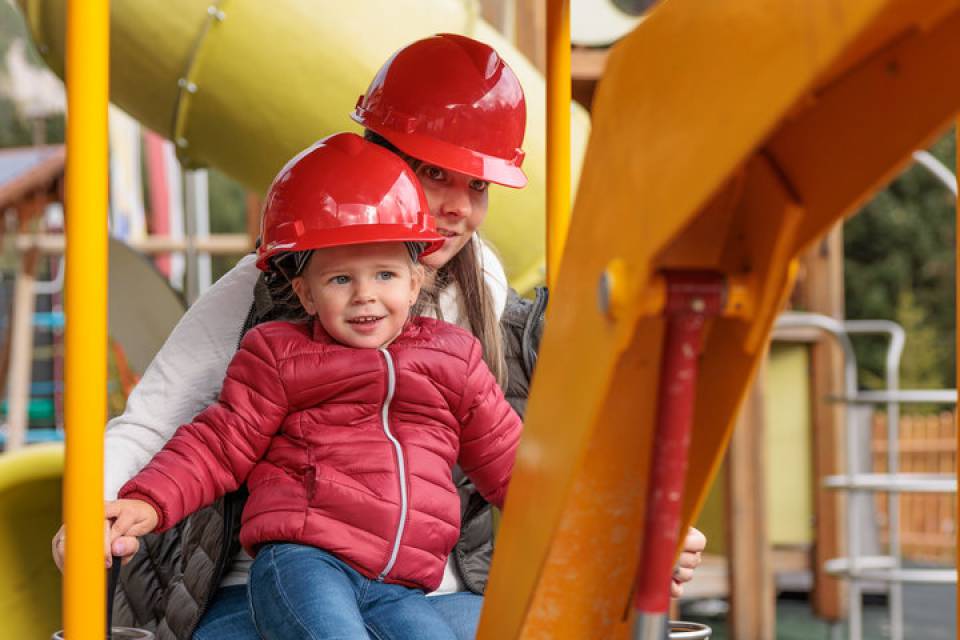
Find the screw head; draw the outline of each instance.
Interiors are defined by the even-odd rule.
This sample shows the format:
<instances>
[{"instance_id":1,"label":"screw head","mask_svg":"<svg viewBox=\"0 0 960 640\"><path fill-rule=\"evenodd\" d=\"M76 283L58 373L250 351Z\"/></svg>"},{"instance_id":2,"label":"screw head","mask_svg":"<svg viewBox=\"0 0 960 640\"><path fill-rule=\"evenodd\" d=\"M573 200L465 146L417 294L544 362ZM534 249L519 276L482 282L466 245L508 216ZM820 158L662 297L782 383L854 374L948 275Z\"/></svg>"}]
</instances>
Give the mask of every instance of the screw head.
<instances>
[{"instance_id":1,"label":"screw head","mask_svg":"<svg viewBox=\"0 0 960 640\"><path fill-rule=\"evenodd\" d=\"M597 300L598 308L602 313L606 314L610 311L612 283L613 277L609 270L605 270L599 277L597 288Z\"/></svg>"}]
</instances>

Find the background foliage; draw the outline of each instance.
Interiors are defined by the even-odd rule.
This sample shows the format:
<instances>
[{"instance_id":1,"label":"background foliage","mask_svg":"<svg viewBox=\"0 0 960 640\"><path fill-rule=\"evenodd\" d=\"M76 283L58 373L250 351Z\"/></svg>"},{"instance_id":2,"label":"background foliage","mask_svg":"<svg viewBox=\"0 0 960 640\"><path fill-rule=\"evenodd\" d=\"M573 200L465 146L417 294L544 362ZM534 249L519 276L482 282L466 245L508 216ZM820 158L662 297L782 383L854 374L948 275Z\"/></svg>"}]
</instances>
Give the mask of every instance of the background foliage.
<instances>
[{"instance_id":1,"label":"background foliage","mask_svg":"<svg viewBox=\"0 0 960 640\"><path fill-rule=\"evenodd\" d=\"M956 385L955 349L955 263L956 215L953 195L924 168L913 164L844 225L846 315L852 319L889 319L900 323L908 334L902 363L901 386L908 388L952 388ZM882 387L885 347L875 339L859 338L855 343L861 367L861 384L868 387ZM952 129L933 145L930 151L955 172L956 161L955 133Z\"/></svg>"}]
</instances>

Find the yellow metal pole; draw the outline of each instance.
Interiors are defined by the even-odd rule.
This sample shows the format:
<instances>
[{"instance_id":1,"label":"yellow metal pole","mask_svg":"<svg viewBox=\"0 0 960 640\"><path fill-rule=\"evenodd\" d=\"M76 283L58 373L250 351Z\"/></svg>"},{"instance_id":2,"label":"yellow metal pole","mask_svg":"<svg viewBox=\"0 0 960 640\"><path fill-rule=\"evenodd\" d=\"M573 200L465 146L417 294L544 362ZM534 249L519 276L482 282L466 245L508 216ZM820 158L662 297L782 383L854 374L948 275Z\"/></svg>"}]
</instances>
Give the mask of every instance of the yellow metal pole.
<instances>
[{"instance_id":1,"label":"yellow metal pole","mask_svg":"<svg viewBox=\"0 0 960 640\"><path fill-rule=\"evenodd\" d=\"M547 21L547 129L546 154L547 182L546 186L547 234L547 283L552 289L555 285L570 220L571 122L571 55L569 9L569 0L550 0L548 4Z\"/></svg>"},{"instance_id":2,"label":"yellow metal pole","mask_svg":"<svg viewBox=\"0 0 960 640\"><path fill-rule=\"evenodd\" d=\"M64 624L66 637L72 640L102 640L106 626L103 505L103 428L106 416L107 292L107 133L108 120L109 0L69 0L67 9L66 78L68 108L66 172L66 293L65 422L67 430L64 481L64 518L67 530L64 581Z\"/></svg>"},{"instance_id":3,"label":"yellow metal pole","mask_svg":"<svg viewBox=\"0 0 960 640\"><path fill-rule=\"evenodd\" d=\"M955 268L957 272L957 277L955 295L955 304L960 312L960 242L955 235ZM960 118L955 123L957 172L960 176ZM958 374L956 380L960 381L960 326L956 330L958 339L956 343L957 355L955 364ZM957 228L960 228L960 199L956 200L956 214ZM960 527L955 527L956 543L956 548L960 548ZM955 554L955 562L956 568L960 573L960 555ZM958 450L960 450L960 428L956 429ZM960 589L956 593L957 603L957 610L960 610ZM956 471L958 482L960 482L960 464L957 464ZM957 501L957 516L960 517L960 501ZM958 418L960 411L955 411L955 422ZM960 519L955 519L955 522L960 522Z\"/></svg>"}]
</instances>

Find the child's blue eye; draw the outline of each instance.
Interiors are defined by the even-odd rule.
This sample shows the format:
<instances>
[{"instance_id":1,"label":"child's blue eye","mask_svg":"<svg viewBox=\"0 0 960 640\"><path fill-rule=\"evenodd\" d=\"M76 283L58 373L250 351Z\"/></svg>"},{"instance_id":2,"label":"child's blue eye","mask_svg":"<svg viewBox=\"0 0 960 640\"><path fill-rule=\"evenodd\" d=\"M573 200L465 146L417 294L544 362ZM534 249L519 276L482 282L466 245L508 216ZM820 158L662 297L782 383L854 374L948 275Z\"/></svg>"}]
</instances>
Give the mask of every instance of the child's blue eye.
<instances>
[{"instance_id":1,"label":"child's blue eye","mask_svg":"<svg viewBox=\"0 0 960 640\"><path fill-rule=\"evenodd\" d=\"M349 276L343 275L338 275L332 277L329 282L333 284L342 285L349 284L350 280Z\"/></svg>"},{"instance_id":2,"label":"child's blue eye","mask_svg":"<svg viewBox=\"0 0 960 640\"><path fill-rule=\"evenodd\" d=\"M384 280L389 280L395 277L395 274L392 272L386 271L382 271L377 274L379 279Z\"/></svg>"}]
</instances>

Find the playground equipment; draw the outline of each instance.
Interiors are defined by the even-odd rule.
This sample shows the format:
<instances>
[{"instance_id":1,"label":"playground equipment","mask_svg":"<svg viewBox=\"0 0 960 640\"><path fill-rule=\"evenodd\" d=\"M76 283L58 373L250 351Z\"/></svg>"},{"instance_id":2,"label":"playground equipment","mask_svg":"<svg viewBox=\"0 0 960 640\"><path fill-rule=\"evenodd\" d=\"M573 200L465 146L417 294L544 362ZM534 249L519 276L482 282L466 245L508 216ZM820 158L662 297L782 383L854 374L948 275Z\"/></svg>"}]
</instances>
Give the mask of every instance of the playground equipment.
<instances>
[{"instance_id":1,"label":"playground equipment","mask_svg":"<svg viewBox=\"0 0 960 640\"><path fill-rule=\"evenodd\" d=\"M659 638L663 630L661 593L666 592L670 573L649 575L656 553L641 554L641 542L661 556L676 548L678 527L691 521L717 468L738 408L792 280L796 255L887 179L960 110L960 86L944 81L938 69L960 67L960 1L863 0L848 4L739 1L715 4L675 0L661 4L614 48L596 96L594 126L553 300L521 449L503 523L480 632L486 638L603 638L625 636L633 622L629 604L636 590L640 621L636 638ZM150 100L152 110L176 103L173 132L194 160L220 160L242 173L234 158L215 156L214 135L238 157L275 147L262 137L276 118L303 121L295 102L275 102L285 86L310 86L311 76L296 76L281 84L254 64L216 67L217 57L263 38L281 45L317 39L309 19L274 3L253 28L224 29L232 15L226 2L214 6L195 52L179 56L171 80L188 67L179 93L164 85L172 100ZM650 468L660 462L659 479L674 482L659 508L676 514L643 533ZM407 4L393 2L360 26L345 46L353 48L378 39L372 28L394 28L389 8ZM216 68L239 83L257 77L262 85L233 84L233 91L205 93L200 71ZM139 26L150 30L172 25L187 13L167 4ZM86 426L99 418L97 409L70 425L79 442L99 445L99 434ZM121 87L125 73L153 77L149 66L126 61L116 69ZM99 549L98 532L89 526L71 549ZM71 629L99 632L103 619L77 615ZM228 105L241 100L253 118L228 120ZM68 566L67 580L94 575L94 566ZM82 586L74 583L75 602L65 610L80 612ZM235 47L204 47L212 33ZM71 108L72 128L84 126L83 112ZM34 26L42 3L26 3ZM48 42L51 30L33 27L40 43ZM289 30L277 31L276 16L287 15ZM103 14L90 16L84 26L103 26ZM102 582L83 586L89 594L102 593ZM84 154L84 140L75 138L70 149ZM71 48L71 64L80 64L82 50ZM106 58L96 58L87 69L102 69ZM113 12L118 25L123 23L123 5ZM70 214L79 220L87 213L77 206ZM92 33L98 43L107 42L106 33ZM644 426L658 424L658 439ZM168 70L173 56L158 63ZM635 588L638 573L647 579Z\"/></svg>"},{"instance_id":2,"label":"playground equipment","mask_svg":"<svg viewBox=\"0 0 960 640\"><path fill-rule=\"evenodd\" d=\"M785 313L778 318L776 326L786 328L809 327L826 333L838 343L843 353L844 395L840 400L848 404L845 431L845 473L822 478L824 486L850 492L845 512L847 549L845 557L832 559L827 564L827 572L846 577L849 582L848 599L849 637L858 640L862 637L862 590L864 581L880 581L888 583L890 637L895 640L904 638L902 583L957 584L957 572L953 569L904 568L901 564L899 494L904 491L957 493L957 478L952 474L906 473L899 471L899 435L900 407L902 403L946 402L956 404L956 390L903 390L899 388L900 361L906 338L903 328L893 322L884 320L854 320L843 322L827 316L805 313ZM865 472L864 449L860 443L865 434L857 430L864 426L852 417L851 404L885 405L887 420L887 471L883 473ZM861 392L858 387L856 358L850 335L878 335L889 339L885 367L885 390L878 392ZM862 546L875 492L886 492L889 502L889 552L884 554L871 554Z\"/></svg>"},{"instance_id":3,"label":"playground equipment","mask_svg":"<svg viewBox=\"0 0 960 640\"><path fill-rule=\"evenodd\" d=\"M62 444L42 444L0 456L0 556L5 578L0 586L0 615L4 638L46 638L60 627L60 574L50 560L50 540L60 523L61 487L64 453Z\"/></svg>"},{"instance_id":4,"label":"playground equipment","mask_svg":"<svg viewBox=\"0 0 960 640\"><path fill-rule=\"evenodd\" d=\"M656 396L664 381L660 367L669 283L665 271L707 271L724 285L728 297L720 316L706 322L695 411L681 521L691 522L718 465L738 407L793 278L795 256L900 169L913 151L946 127L960 107L960 90L944 86L936 70L960 64L960 2L925 4L877 0L845 5L841 14L829 3L738 2L715 5L674 0L656 6L641 24L612 49L595 97L593 128L527 416L525 435L505 513L481 627L481 637L607 638L625 635L632 621L625 621L639 561L653 438L648 428L664 405Z\"/></svg>"},{"instance_id":5,"label":"playground equipment","mask_svg":"<svg viewBox=\"0 0 960 640\"><path fill-rule=\"evenodd\" d=\"M348 7L334 0L306 3L290 0L263 3L222 0L206 3L189 0L114 0L111 4L111 100L145 125L178 144L178 155L187 166L213 165L253 190L263 192L287 159L319 138L353 126L348 116L380 65L396 50L414 40L441 32L461 33L491 44L515 71L526 93L528 120L523 168L530 180L525 190L491 189L489 217L483 229L498 249L511 282L523 292L543 281L544 221L541 213L545 187L544 78L510 43L477 15L475 3L456 0L366 0ZM65 0L20 0L20 4L44 60L63 77ZM589 127L587 115L578 105L571 106L573 174L576 178Z\"/></svg>"}]
</instances>

